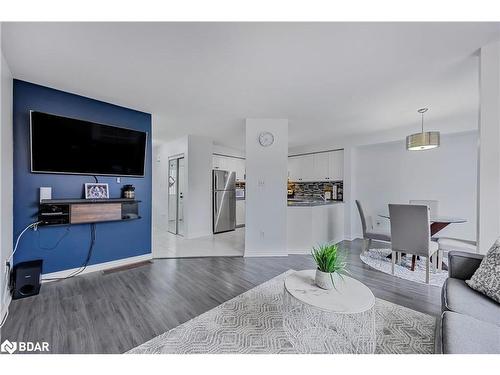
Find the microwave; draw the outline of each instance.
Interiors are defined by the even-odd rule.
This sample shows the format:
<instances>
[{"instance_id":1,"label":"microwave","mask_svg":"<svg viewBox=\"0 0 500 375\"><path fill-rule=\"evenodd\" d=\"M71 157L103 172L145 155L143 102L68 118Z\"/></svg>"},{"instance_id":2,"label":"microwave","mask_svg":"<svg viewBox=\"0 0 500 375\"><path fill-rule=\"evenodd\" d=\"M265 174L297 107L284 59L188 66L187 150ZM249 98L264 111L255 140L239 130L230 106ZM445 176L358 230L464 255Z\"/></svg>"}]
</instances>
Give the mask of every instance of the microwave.
<instances>
[{"instance_id":1,"label":"microwave","mask_svg":"<svg viewBox=\"0 0 500 375\"><path fill-rule=\"evenodd\" d=\"M245 189L243 188L236 188L235 191L235 195L237 199L240 198L240 199L244 199L245 197Z\"/></svg>"}]
</instances>

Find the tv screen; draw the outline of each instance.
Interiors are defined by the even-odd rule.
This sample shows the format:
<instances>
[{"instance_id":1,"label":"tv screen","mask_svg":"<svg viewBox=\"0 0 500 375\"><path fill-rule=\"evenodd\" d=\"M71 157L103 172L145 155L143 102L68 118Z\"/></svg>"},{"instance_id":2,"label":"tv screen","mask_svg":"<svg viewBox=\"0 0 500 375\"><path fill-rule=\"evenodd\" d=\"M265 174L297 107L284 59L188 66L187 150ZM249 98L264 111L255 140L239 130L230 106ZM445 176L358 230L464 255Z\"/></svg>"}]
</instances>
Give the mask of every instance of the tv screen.
<instances>
[{"instance_id":1,"label":"tv screen","mask_svg":"<svg viewBox=\"0 0 500 375\"><path fill-rule=\"evenodd\" d=\"M129 176L144 177L147 133L139 131L59 116L35 111L31 111L31 172L38 173L75 174L98 175Z\"/></svg>"}]
</instances>

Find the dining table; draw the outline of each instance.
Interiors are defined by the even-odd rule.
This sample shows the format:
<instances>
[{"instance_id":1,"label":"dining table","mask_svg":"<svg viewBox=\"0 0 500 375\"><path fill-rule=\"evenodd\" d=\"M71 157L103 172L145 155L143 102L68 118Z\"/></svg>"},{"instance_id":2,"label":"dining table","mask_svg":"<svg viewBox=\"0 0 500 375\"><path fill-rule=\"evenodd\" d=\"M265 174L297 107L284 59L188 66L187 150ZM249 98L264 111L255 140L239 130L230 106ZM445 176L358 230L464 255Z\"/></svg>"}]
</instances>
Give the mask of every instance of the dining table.
<instances>
[{"instance_id":1,"label":"dining table","mask_svg":"<svg viewBox=\"0 0 500 375\"><path fill-rule=\"evenodd\" d=\"M460 223L465 223L467 220L464 218L448 216L436 215L430 215L430 231L431 237L433 236L451 224ZM411 270L414 271L417 257L413 254L412 261ZM390 220L390 214L387 212L377 215L380 217L385 218ZM447 269L446 265L445 266L444 262L442 266L445 271ZM389 258L393 255L389 255L388 258Z\"/></svg>"},{"instance_id":2,"label":"dining table","mask_svg":"<svg viewBox=\"0 0 500 375\"><path fill-rule=\"evenodd\" d=\"M464 218L438 215L434 216L430 215L430 227L431 237L433 236L451 224L458 223L465 223L467 220ZM382 213L377 216L389 219L390 221L390 217L389 213Z\"/></svg>"}]
</instances>

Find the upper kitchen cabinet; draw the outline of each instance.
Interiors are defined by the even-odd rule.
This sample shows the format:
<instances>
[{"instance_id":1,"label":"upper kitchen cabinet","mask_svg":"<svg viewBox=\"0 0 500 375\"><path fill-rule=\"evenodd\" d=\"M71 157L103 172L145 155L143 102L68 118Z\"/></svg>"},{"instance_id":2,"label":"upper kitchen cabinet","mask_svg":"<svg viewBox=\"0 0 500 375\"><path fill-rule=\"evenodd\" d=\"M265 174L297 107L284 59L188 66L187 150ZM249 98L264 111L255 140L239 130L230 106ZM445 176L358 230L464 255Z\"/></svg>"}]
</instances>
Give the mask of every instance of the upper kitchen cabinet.
<instances>
[{"instance_id":1,"label":"upper kitchen cabinet","mask_svg":"<svg viewBox=\"0 0 500 375\"><path fill-rule=\"evenodd\" d=\"M239 181L245 181L245 175L246 171L245 164L245 160L243 159L237 158L233 158L233 161L236 174L236 180Z\"/></svg>"},{"instance_id":2,"label":"upper kitchen cabinet","mask_svg":"<svg viewBox=\"0 0 500 375\"><path fill-rule=\"evenodd\" d=\"M289 180L294 181L298 181L300 173L299 168L299 157L289 157L288 160L288 176Z\"/></svg>"},{"instance_id":3,"label":"upper kitchen cabinet","mask_svg":"<svg viewBox=\"0 0 500 375\"><path fill-rule=\"evenodd\" d=\"M230 171L234 171L236 174L236 181L245 181L245 160L240 158L222 156L220 155L213 155L213 169L225 170Z\"/></svg>"},{"instance_id":4,"label":"upper kitchen cabinet","mask_svg":"<svg viewBox=\"0 0 500 375\"><path fill-rule=\"evenodd\" d=\"M329 164L330 160L329 153L325 152L313 154L313 163L314 167L313 172L315 182L316 181L326 181L330 180L330 171Z\"/></svg>"},{"instance_id":5,"label":"upper kitchen cabinet","mask_svg":"<svg viewBox=\"0 0 500 375\"><path fill-rule=\"evenodd\" d=\"M310 181L314 180L314 172L313 168L314 166L314 162L313 155L303 155L301 156L294 156L288 158L288 163L289 179L292 181Z\"/></svg>"},{"instance_id":6,"label":"upper kitchen cabinet","mask_svg":"<svg viewBox=\"0 0 500 375\"><path fill-rule=\"evenodd\" d=\"M336 150L338 151L323 152L298 156L293 156L288 158L288 176L291 181L297 182L320 181L338 181L343 180L343 150Z\"/></svg>"},{"instance_id":7,"label":"upper kitchen cabinet","mask_svg":"<svg viewBox=\"0 0 500 375\"><path fill-rule=\"evenodd\" d=\"M330 180L335 181L343 180L344 170L344 150L335 150L337 151L332 151L328 153L329 159L329 174Z\"/></svg>"}]
</instances>

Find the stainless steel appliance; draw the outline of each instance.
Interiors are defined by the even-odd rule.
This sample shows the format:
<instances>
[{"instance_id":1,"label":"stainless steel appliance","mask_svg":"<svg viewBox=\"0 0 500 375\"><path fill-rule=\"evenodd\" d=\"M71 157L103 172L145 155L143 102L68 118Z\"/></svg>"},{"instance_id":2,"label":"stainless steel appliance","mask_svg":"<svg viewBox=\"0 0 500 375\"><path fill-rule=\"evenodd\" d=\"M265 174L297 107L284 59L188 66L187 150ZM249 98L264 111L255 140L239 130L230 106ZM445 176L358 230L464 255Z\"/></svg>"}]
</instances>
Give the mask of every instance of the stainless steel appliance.
<instances>
[{"instance_id":1,"label":"stainless steel appliance","mask_svg":"<svg viewBox=\"0 0 500 375\"><path fill-rule=\"evenodd\" d=\"M235 230L236 222L236 206L235 183L235 172L233 172L222 170L213 170L212 176L213 186L213 233L217 233Z\"/></svg>"}]
</instances>

